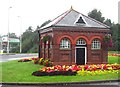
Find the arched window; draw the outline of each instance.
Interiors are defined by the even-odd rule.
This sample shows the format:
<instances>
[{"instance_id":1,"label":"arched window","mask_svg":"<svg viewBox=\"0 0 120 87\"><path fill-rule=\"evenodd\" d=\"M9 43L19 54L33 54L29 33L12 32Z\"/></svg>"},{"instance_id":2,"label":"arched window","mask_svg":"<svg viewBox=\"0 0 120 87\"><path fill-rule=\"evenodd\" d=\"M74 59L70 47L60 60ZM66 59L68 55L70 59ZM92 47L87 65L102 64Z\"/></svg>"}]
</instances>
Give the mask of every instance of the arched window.
<instances>
[{"instance_id":1,"label":"arched window","mask_svg":"<svg viewBox=\"0 0 120 87\"><path fill-rule=\"evenodd\" d=\"M86 45L86 41L83 39L79 39L78 41L77 39L76 45Z\"/></svg>"},{"instance_id":2,"label":"arched window","mask_svg":"<svg viewBox=\"0 0 120 87\"><path fill-rule=\"evenodd\" d=\"M69 49L70 47L70 40L66 38L63 38L60 43L60 48L65 49Z\"/></svg>"},{"instance_id":3,"label":"arched window","mask_svg":"<svg viewBox=\"0 0 120 87\"><path fill-rule=\"evenodd\" d=\"M92 49L101 49L101 44L100 40L96 39L95 38L92 42Z\"/></svg>"}]
</instances>

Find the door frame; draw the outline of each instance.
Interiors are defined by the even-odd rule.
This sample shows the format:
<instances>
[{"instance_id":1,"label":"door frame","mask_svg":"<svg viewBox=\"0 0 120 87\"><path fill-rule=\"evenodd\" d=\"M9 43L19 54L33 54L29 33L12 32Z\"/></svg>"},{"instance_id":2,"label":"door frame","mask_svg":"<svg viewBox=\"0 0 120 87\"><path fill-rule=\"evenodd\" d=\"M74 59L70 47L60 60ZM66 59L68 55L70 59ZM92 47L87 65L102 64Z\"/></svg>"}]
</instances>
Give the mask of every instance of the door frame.
<instances>
[{"instance_id":1,"label":"door frame","mask_svg":"<svg viewBox=\"0 0 120 87\"><path fill-rule=\"evenodd\" d=\"M81 46L77 47L75 47L75 64L76 62L76 49L79 48L85 48L85 65L87 62L87 47Z\"/></svg>"}]
</instances>

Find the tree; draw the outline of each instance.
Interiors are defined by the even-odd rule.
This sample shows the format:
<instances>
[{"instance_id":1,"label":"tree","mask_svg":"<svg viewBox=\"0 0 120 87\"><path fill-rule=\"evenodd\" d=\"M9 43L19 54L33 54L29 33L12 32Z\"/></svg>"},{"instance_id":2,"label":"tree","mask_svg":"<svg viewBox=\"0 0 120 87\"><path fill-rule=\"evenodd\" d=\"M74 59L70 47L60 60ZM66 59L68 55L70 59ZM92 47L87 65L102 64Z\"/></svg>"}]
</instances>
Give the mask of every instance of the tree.
<instances>
[{"instance_id":1,"label":"tree","mask_svg":"<svg viewBox=\"0 0 120 87\"><path fill-rule=\"evenodd\" d=\"M104 24L108 25L110 28L112 25L111 20L110 19L106 19L104 22Z\"/></svg>"},{"instance_id":2,"label":"tree","mask_svg":"<svg viewBox=\"0 0 120 87\"><path fill-rule=\"evenodd\" d=\"M46 21L39 27L42 27L46 25L52 21L50 20Z\"/></svg>"},{"instance_id":3,"label":"tree","mask_svg":"<svg viewBox=\"0 0 120 87\"><path fill-rule=\"evenodd\" d=\"M11 45L12 47L10 51L12 53L19 53L19 51L20 47L18 43L12 43Z\"/></svg>"},{"instance_id":4,"label":"tree","mask_svg":"<svg viewBox=\"0 0 120 87\"><path fill-rule=\"evenodd\" d=\"M31 26L29 27L28 28L22 35L22 52L24 53L28 52L33 45L33 41L32 43L33 37L32 39L33 35L33 30Z\"/></svg>"},{"instance_id":5,"label":"tree","mask_svg":"<svg viewBox=\"0 0 120 87\"><path fill-rule=\"evenodd\" d=\"M33 31L33 30L31 26L29 27L28 28L23 34L22 37L22 52L27 53L33 53L38 52L38 46L39 40L38 31L39 27L38 25L35 31Z\"/></svg>"},{"instance_id":6,"label":"tree","mask_svg":"<svg viewBox=\"0 0 120 87\"><path fill-rule=\"evenodd\" d=\"M112 41L113 39L112 43L113 41L113 47L108 50L120 50L119 45L120 47L120 33L119 35L120 31L120 24L116 24L112 23L110 19L106 19L106 21L104 17L102 17L102 13L96 9L92 10L92 11L88 13L88 16L97 20L109 26L110 28L110 32L112 36Z\"/></svg>"},{"instance_id":7,"label":"tree","mask_svg":"<svg viewBox=\"0 0 120 87\"><path fill-rule=\"evenodd\" d=\"M117 47L118 45L118 51L120 51L120 24L116 24L118 25L118 36L117 40L118 42Z\"/></svg>"},{"instance_id":8,"label":"tree","mask_svg":"<svg viewBox=\"0 0 120 87\"><path fill-rule=\"evenodd\" d=\"M29 27L28 28L22 35L22 41L27 39L31 36L32 32L33 31L31 26Z\"/></svg>"},{"instance_id":9,"label":"tree","mask_svg":"<svg viewBox=\"0 0 120 87\"><path fill-rule=\"evenodd\" d=\"M12 38L17 38L18 39L17 35L14 33L9 33L9 37Z\"/></svg>"},{"instance_id":10,"label":"tree","mask_svg":"<svg viewBox=\"0 0 120 87\"><path fill-rule=\"evenodd\" d=\"M92 10L92 11L88 13L88 16L97 20L103 23L105 19L106 18L102 17L102 13L96 9Z\"/></svg>"}]
</instances>

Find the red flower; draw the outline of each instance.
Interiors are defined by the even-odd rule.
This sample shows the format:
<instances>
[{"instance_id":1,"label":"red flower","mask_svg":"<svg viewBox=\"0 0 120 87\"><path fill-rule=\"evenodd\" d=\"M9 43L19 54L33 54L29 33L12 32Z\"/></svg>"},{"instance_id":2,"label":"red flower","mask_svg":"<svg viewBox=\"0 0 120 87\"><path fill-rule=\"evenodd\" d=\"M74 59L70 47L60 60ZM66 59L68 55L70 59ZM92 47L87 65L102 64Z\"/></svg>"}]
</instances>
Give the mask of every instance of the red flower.
<instances>
[{"instance_id":1,"label":"red flower","mask_svg":"<svg viewBox=\"0 0 120 87\"><path fill-rule=\"evenodd\" d=\"M73 71L78 71L79 69L77 65L74 65L72 68Z\"/></svg>"},{"instance_id":2,"label":"red flower","mask_svg":"<svg viewBox=\"0 0 120 87\"><path fill-rule=\"evenodd\" d=\"M106 63L103 67L104 71L105 70L109 68L106 66Z\"/></svg>"},{"instance_id":3,"label":"red flower","mask_svg":"<svg viewBox=\"0 0 120 87\"><path fill-rule=\"evenodd\" d=\"M84 67L85 70L89 68L88 64L87 66L86 64Z\"/></svg>"}]
</instances>

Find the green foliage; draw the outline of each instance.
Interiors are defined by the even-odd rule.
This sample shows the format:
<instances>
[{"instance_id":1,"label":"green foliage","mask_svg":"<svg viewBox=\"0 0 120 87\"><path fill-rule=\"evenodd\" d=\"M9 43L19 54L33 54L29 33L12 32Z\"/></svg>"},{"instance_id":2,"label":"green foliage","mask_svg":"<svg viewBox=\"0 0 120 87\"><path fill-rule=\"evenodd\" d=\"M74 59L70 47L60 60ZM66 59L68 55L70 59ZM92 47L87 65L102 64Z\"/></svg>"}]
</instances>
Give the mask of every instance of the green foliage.
<instances>
[{"instance_id":1,"label":"green foliage","mask_svg":"<svg viewBox=\"0 0 120 87\"><path fill-rule=\"evenodd\" d=\"M120 70L101 70L91 71L81 70L83 71L79 71L78 70L77 75L81 76L85 76L88 75L89 76L102 75L108 74L117 73L117 74L120 73Z\"/></svg>"},{"instance_id":2,"label":"green foliage","mask_svg":"<svg viewBox=\"0 0 120 87\"><path fill-rule=\"evenodd\" d=\"M12 38L18 38L16 34L14 33L9 33L9 37Z\"/></svg>"},{"instance_id":3,"label":"green foliage","mask_svg":"<svg viewBox=\"0 0 120 87\"><path fill-rule=\"evenodd\" d=\"M50 40L51 38L52 37L48 35L43 37L43 42L46 43L46 41Z\"/></svg>"},{"instance_id":4,"label":"green foliage","mask_svg":"<svg viewBox=\"0 0 120 87\"><path fill-rule=\"evenodd\" d=\"M92 10L92 11L88 13L88 16L97 20L103 23L105 19L106 18L102 17L102 13L96 9Z\"/></svg>"},{"instance_id":5,"label":"green foliage","mask_svg":"<svg viewBox=\"0 0 120 87\"><path fill-rule=\"evenodd\" d=\"M112 25L112 23L110 19L106 19L104 22L104 24L105 24L111 27Z\"/></svg>"},{"instance_id":6,"label":"green foliage","mask_svg":"<svg viewBox=\"0 0 120 87\"><path fill-rule=\"evenodd\" d=\"M52 62L48 59L45 59L43 63L43 65L48 67L51 66L52 66Z\"/></svg>"},{"instance_id":7,"label":"green foliage","mask_svg":"<svg viewBox=\"0 0 120 87\"><path fill-rule=\"evenodd\" d=\"M52 63L49 59L39 58L35 60L34 59L34 64L36 64L43 65L49 67L47 66L52 66Z\"/></svg>"},{"instance_id":8,"label":"green foliage","mask_svg":"<svg viewBox=\"0 0 120 87\"><path fill-rule=\"evenodd\" d=\"M116 50L120 51L120 24L116 24L112 23L110 19L107 18L106 21L104 17L102 17L102 13L96 9L93 9L92 11L88 13L88 16L93 18L109 26L110 28L110 32L112 36L112 41L113 39L112 43L113 41L113 47L112 47L107 50L113 50L118 51Z\"/></svg>"},{"instance_id":9,"label":"green foliage","mask_svg":"<svg viewBox=\"0 0 120 87\"><path fill-rule=\"evenodd\" d=\"M51 22L50 20L49 20L45 22L39 27L38 25L35 31L34 32L31 26L29 27L28 28L22 35L22 52L25 53L34 53L38 52L38 50L39 46L38 48L39 40L39 36L38 31L40 27L42 27ZM45 43L49 38L49 36L48 36L43 39L45 39Z\"/></svg>"},{"instance_id":10,"label":"green foliage","mask_svg":"<svg viewBox=\"0 0 120 87\"><path fill-rule=\"evenodd\" d=\"M104 42L109 42L110 38L109 36L106 36L103 38Z\"/></svg>"},{"instance_id":11,"label":"green foliage","mask_svg":"<svg viewBox=\"0 0 120 87\"><path fill-rule=\"evenodd\" d=\"M15 46L10 50L10 53L19 53L20 48L18 44L17 45L13 45Z\"/></svg>"},{"instance_id":12,"label":"green foliage","mask_svg":"<svg viewBox=\"0 0 120 87\"><path fill-rule=\"evenodd\" d=\"M42 65L43 65L43 64L45 60L42 58L39 59L39 64Z\"/></svg>"},{"instance_id":13,"label":"green foliage","mask_svg":"<svg viewBox=\"0 0 120 87\"><path fill-rule=\"evenodd\" d=\"M120 33L119 35L120 31L120 24L115 24L113 23L111 27L111 31L113 43L113 48L110 50L115 50L120 51Z\"/></svg>"},{"instance_id":14,"label":"green foliage","mask_svg":"<svg viewBox=\"0 0 120 87\"><path fill-rule=\"evenodd\" d=\"M39 27L42 27L50 23L52 21L50 20L46 21Z\"/></svg>"},{"instance_id":15,"label":"green foliage","mask_svg":"<svg viewBox=\"0 0 120 87\"><path fill-rule=\"evenodd\" d=\"M118 39L117 37L118 44L117 44L119 52L120 50L120 24L116 24L118 25L118 31L117 35L118 33Z\"/></svg>"},{"instance_id":16,"label":"green foliage","mask_svg":"<svg viewBox=\"0 0 120 87\"><path fill-rule=\"evenodd\" d=\"M25 53L33 53L38 52L38 47L39 39L37 30L33 32L33 31L32 27L30 27L23 33L22 38L22 52Z\"/></svg>"}]
</instances>

